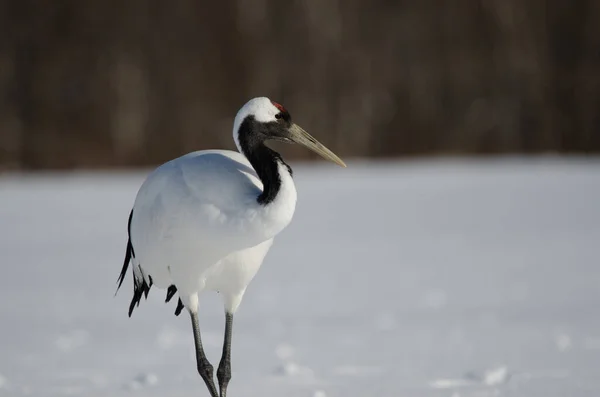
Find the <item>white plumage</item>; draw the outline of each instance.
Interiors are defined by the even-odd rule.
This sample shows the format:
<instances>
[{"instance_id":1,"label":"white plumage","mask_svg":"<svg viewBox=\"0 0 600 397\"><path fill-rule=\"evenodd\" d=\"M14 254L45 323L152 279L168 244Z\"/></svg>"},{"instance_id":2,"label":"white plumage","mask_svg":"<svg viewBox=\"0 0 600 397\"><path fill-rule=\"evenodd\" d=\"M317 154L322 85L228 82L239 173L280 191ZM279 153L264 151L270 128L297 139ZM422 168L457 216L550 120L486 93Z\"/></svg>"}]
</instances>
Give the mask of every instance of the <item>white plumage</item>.
<instances>
[{"instance_id":1,"label":"white plumage","mask_svg":"<svg viewBox=\"0 0 600 397\"><path fill-rule=\"evenodd\" d=\"M216 150L195 152L171 161L156 169L142 185L135 201L131 225L131 240L143 274L151 276L154 284L161 289L175 284L185 307L197 311L198 294L206 289L220 291L226 303L226 311L234 312L245 289L257 271L272 242L273 237L286 227L292 219L296 203L296 191L292 178L286 170L281 172L282 182L281 191L272 204L265 206L259 204L256 199L262 191L262 183L246 158L238 152Z\"/></svg>"},{"instance_id":2,"label":"white plumage","mask_svg":"<svg viewBox=\"0 0 600 397\"><path fill-rule=\"evenodd\" d=\"M291 169L278 154L263 144L266 140L274 140L301 144L340 165L346 166L339 158L292 121L288 112L280 105L264 97L252 99L241 108L234 119L233 136L239 152L223 150L209 150L193 152L163 164L150 174L139 189L130 217L128 229L129 239L125 261L119 280L119 287L131 262L134 276L134 295L128 314L153 285L159 288L168 288L167 301L178 291L180 302L176 314L180 312L181 304L191 313L197 356L198 370L208 387L212 397L218 397L212 378L212 367L203 352L197 318L199 294L206 290L217 291L222 295L226 313L226 323L224 349L218 372L221 397L225 395L230 376L230 354L232 319L249 284L259 269L276 236L289 224L294 214L297 197Z\"/></svg>"}]
</instances>

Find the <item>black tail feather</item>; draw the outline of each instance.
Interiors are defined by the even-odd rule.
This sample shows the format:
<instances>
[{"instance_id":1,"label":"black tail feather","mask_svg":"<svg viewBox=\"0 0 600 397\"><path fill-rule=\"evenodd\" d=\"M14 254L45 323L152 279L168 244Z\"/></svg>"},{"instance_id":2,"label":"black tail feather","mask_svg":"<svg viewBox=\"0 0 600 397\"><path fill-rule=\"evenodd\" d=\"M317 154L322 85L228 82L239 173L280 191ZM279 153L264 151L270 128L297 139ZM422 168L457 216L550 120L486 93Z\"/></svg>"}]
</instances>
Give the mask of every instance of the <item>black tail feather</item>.
<instances>
[{"instance_id":1,"label":"black tail feather","mask_svg":"<svg viewBox=\"0 0 600 397\"><path fill-rule=\"evenodd\" d=\"M135 256L134 254L133 247L131 241L131 234L130 230L133 211L132 209L129 216L128 225L128 240L124 262L122 269L117 281L118 282L117 291L119 290L123 282L129 266L131 259Z\"/></svg>"},{"instance_id":2,"label":"black tail feather","mask_svg":"<svg viewBox=\"0 0 600 397\"><path fill-rule=\"evenodd\" d=\"M177 292L177 289L175 285L170 285L167 291L167 295L165 301L165 303L169 302L172 298ZM184 307L184 306L180 298L179 297L175 313L176 316L179 316L182 311Z\"/></svg>"},{"instance_id":3,"label":"black tail feather","mask_svg":"<svg viewBox=\"0 0 600 397\"><path fill-rule=\"evenodd\" d=\"M134 275L133 280L133 296L129 306L128 314L131 318L134 309L139 306L142 296L146 299L153 284L152 277L148 275L148 282L146 282L142 269L139 269L142 274L139 282ZM128 223L128 239L123 267L117 280L117 292L121 287L128 270L130 264L133 258L135 258L135 252L131 240L131 225L133 210L130 213ZM176 285L172 285L168 288L165 302L169 302L177 291ZM180 298L174 314L179 315L184 307L184 306Z\"/></svg>"},{"instance_id":4,"label":"black tail feather","mask_svg":"<svg viewBox=\"0 0 600 397\"><path fill-rule=\"evenodd\" d=\"M131 302L129 308L129 317L131 317L134 308L139 306L142 296L147 299L150 289L153 284L152 277L148 275L149 283L147 283L142 272L141 282L134 277L134 294Z\"/></svg>"},{"instance_id":5,"label":"black tail feather","mask_svg":"<svg viewBox=\"0 0 600 397\"><path fill-rule=\"evenodd\" d=\"M167 303L170 301L177 291L177 289L175 285L172 285L168 287L165 303Z\"/></svg>"},{"instance_id":6,"label":"black tail feather","mask_svg":"<svg viewBox=\"0 0 600 397\"><path fill-rule=\"evenodd\" d=\"M148 276L149 281L149 285L148 283L147 286L144 290L144 295L145 299L147 299L149 291L153 284L153 281L151 276Z\"/></svg>"},{"instance_id":7,"label":"black tail feather","mask_svg":"<svg viewBox=\"0 0 600 397\"><path fill-rule=\"evenodd\" d=\"M178 316L179 316L184 307L183 303L182 303L181 299L178 299L178 303L175 311L175 315Z\"/></svg>"},{"instance_id":8,"label":"black tail feather","mask_svg":"<svg viewBox=\"0 0 600 397\"><path fill-rule=\"evenodd\" d=\"M128 315L130 318L135 307L140 305L139 304L141 299L143 289L141 288L134 288L134 294L131 302L129 308Z\"/></svg>"}]
</instances>

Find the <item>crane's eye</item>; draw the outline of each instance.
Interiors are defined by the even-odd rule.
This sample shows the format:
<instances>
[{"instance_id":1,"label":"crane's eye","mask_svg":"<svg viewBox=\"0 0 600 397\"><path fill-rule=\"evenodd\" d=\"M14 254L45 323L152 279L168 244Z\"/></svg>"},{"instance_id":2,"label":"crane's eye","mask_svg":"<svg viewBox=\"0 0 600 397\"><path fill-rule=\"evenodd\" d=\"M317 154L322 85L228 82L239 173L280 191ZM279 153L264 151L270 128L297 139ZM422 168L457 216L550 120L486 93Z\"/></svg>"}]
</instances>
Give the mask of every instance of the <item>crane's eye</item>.
<instances>
[{"instance_id":1,"label":"crane's eye","mask_svg":"<svg viewBox=\"0 0 600 397\"><path fill-rule=\"evenodd\" d=\"M283 113L277 113L275 116L276 119L281 119L283 117L282 114Z\"/></svg>"}]
</instances>

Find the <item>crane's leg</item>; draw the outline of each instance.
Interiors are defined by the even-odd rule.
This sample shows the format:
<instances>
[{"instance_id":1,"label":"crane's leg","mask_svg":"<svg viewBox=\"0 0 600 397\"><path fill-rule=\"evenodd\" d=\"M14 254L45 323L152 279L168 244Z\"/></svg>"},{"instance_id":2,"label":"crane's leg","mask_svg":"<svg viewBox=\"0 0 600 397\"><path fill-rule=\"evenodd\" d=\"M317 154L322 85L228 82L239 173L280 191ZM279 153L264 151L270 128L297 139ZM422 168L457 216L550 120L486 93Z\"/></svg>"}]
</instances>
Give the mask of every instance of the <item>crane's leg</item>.
<instances>
[{"instance_id":1,"label":"crane's leg","mask_svg":"<svg viewBox=\"0 0 600 397\"><path fill-rule=\"evenodd\" d=\"M213 369L204 352L201 340L198 318L197 312L190 311L191 318L193 329L195 346L196 350L197 369L200 375L203 379L212 397L219 397L213 379Z\"/></svg>"},{"instance_id":2,"label":"crane's leg","mask_svg":"<svg viewBox=\"0 0 600 397\"><path fill-rule=\"evenodd\" d=\"M220 397L226 397L226 393L228 384L231 378L231 365L230 361L231 357L231 343L232 331L233 313L226 313L226 319L224 339L222 356L220 362L217 372L217 376L219 384L220 392Z\"/></svg>"}]
</instances>

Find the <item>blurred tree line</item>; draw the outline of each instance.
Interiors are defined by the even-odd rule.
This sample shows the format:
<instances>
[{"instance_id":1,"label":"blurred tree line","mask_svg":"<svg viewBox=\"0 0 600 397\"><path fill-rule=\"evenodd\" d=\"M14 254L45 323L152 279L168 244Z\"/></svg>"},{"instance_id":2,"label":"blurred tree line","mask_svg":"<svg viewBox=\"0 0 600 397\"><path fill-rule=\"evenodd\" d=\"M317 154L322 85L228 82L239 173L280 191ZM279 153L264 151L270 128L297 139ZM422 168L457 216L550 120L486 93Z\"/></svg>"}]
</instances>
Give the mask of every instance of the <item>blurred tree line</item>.
<instances>
[{"instance_id":1,"label":"blurred tree line","mask_svg":"<svg viewBox=\"0 0 600 397\"><path fill-rule=\"evenodd\" d=\"M234 114L248 98L264 94L284 104L300 124L344 157L386 157L398 155L563 152L600 152L600 0L225 0L221 1L163 0L0 0L0 168L59 168L156 164L188 151L219 147L232 148L231 130ZM295 157L310 156L305 151L287 147L284 152Z\"/></svg>"}]
</instances>

